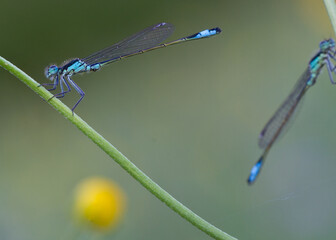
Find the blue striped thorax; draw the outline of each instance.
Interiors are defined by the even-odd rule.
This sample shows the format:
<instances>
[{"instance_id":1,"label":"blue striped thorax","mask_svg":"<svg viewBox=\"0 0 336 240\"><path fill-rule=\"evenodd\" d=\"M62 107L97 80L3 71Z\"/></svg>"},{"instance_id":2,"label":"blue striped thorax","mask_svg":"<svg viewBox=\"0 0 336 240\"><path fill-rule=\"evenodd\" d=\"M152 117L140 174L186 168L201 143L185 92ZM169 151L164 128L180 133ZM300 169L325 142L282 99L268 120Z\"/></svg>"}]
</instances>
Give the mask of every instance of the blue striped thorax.
<instances>
[{"instance_id":1,"label":"blue striped thorax","mask_svg":"<svg viewBox=\"0 0 336 240\"><path fill-rule=\"evenodd\" d=\"M75 59L73 60L72 60L63 66L61 70L61 74L68 75L73 75L77 73L82 72L86 70L86 64L82 61L79 59Z\"/></svg>"},{"instance_id":2,"label":"blue striped thorax","mask_svg":"<svg viewBox=\"0 0 336 240\"><path fill-rule=\"evenodd\" d=\"M315 81L321 69L325 63L326 59L328 61L330 57L334 56L335 46L335 42L332 38L327 40L321 41L319 46L320 48L319 52L310 60L309 65L311 72L311 76L307 83L310 86L315 84Z\"/></svg>"},{"instance_id":3,"label":"blue striped thorax","mask_svg":"<svg viewBox=\"0 0 336 240\"><path fill-rule=\"evenodd\" d=\"M68 62L61 67L59 69L56 65L52 65L47 68L45 72L46 77L50 79L50 80L54 80L55 76L58 75L62 75L67 76L67 75L71 76L75 74L83 72L94 71L94 72L100 69L101 68L101 64L97 63L97 64L88 65L83 61L79 59L73 59Z\"/></svg>"}]
</instances>

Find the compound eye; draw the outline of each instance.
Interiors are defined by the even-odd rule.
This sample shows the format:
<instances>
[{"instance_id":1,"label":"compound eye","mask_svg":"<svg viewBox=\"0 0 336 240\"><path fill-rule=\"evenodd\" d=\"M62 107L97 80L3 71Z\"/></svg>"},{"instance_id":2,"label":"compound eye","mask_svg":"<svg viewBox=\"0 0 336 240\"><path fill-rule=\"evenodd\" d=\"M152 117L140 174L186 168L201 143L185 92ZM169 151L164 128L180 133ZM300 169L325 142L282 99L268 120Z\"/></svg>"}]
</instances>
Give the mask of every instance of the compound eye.
<instances>
[{"instance_id":1,"label":"compound eye","mask_svg":"<svg viewBox=\"0 0 336 240\"><path fill-rule=\"evenodd\" d=\"M320 42L320 49L324 49L327 44L328 44L328 41L326 40L324 40Z\"/></svg>"},{"instance_id":2,"label":"compound eye","mask_svg":"<svg viewBox=\"0 0 336 240\"><path fill-rule=\"evenodd\" d=\"M51 79L52 77L53 79L54 75L56 75L58 71L58 67L56 65L52 65L50 66L45 69L45 73L46 77Z\"/></svg>"}]
</instances>

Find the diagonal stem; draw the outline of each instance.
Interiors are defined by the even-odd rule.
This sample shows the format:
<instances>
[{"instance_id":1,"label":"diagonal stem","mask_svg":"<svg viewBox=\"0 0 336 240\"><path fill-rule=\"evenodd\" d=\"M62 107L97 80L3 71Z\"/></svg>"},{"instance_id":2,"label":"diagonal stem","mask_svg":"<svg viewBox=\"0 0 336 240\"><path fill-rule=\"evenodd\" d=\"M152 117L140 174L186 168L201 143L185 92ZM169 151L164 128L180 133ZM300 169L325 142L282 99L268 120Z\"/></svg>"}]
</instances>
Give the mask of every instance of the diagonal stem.
<instances>
[{"instance_id":1,"label":"diagonal stem","mask_svg":"<svg viewBox=\"0 0 336 240\"><path fill-rule=\"evenodd\" d=\"M324 0L324 3L330 19L332 25L334 30L335 36L336 34L336 9L335 0Z\"/></svg>"},{"instance_id":2,"label":"diagonal stem","mask_svg":"<svg viewBox=\"0 0 336 240\"><path fill-rule=\"evenodd\" d=\"M102 136L98 133L76 114L73 114L71 110L58 99L54 98L50 99L53 95L24 72L8 61L0 56L0 66L7 70L24 83L53 107L95 143L124 169L136 180L154 195L182 217L188 221L199 229L215 239L228 240L236 240L236 239L207 222L178 201L163 189L138 168Z\"/></svg>"}]
</instances>

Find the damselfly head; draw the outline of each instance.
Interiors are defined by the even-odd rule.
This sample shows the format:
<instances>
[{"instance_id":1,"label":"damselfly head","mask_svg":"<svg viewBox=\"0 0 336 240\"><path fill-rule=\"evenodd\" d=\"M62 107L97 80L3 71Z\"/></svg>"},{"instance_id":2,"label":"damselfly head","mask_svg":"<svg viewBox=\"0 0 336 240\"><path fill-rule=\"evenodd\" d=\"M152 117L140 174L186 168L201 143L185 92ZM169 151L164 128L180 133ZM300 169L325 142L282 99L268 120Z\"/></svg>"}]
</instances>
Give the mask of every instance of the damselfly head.
<instances>
[{"instance_id":1,"label":"damselfly head","mask_svg":"<svg viewBox=\"0 0 336 240\"><path fill-rule=\"evenodd\" d=\"M56 65L52 65L48 67L45 70L45 76L52 81L53 81L54 78L57 74L59 69L58 68Z\"/></svg>"},{"instance_id":2,"label":"damselfly head","mask_svg":"<svg viewBox=\"0 0 336 240\"><path fill-rule=\"evenodd\" d=\"M322 52L326 52L331 50L334 51L335 47L335 42L334 40L330 38L331 39L324 40L320 42L320 49Z\"/></svg>"}]
</instances>

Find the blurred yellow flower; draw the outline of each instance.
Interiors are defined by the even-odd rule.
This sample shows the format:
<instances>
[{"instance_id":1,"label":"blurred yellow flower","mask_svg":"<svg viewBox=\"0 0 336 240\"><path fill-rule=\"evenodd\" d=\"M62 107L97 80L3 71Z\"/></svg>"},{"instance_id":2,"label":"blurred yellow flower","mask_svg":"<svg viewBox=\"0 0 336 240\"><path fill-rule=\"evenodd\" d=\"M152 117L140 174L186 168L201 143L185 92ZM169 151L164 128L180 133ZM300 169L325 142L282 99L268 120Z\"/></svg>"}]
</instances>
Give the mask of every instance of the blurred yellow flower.
<instances>
[{"instance_id":1,"label":"blurred yellow flower","mask_svg":"<svg viewBox=\"0 0 336 240\"><path fill-rule=\"evenodd\" d=\"M124 215L126 198L123 192L115 183L110 180L96 177L92 178L86 179L79 184L76 190L75 197L75 215L79 222L88 225L97 230L102 231L111 229L116 227L121 220L122 216Z\"/></svg>"}]
</instances>

